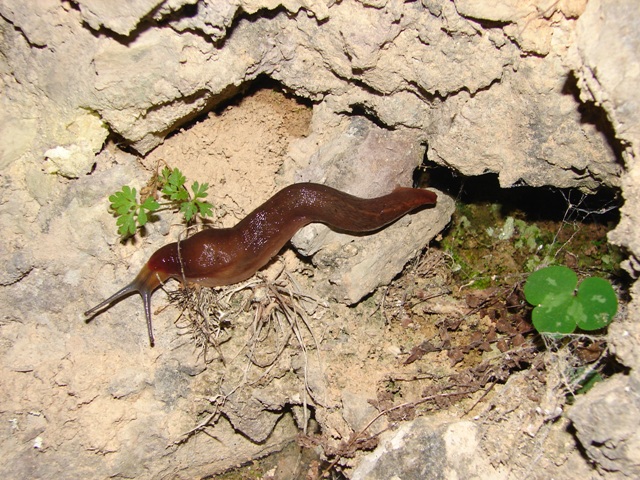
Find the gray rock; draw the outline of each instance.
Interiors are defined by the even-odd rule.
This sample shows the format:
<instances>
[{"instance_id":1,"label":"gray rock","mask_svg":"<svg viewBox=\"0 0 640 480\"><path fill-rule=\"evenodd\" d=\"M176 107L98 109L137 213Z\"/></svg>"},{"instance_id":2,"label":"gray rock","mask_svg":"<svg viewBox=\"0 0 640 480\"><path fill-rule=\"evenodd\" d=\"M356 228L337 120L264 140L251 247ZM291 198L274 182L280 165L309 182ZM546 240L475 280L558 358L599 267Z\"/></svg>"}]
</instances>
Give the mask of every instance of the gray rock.
<instances>
[{"instance_id":1,"label":"gray rock","mask_svg":"<svg viewBox=\"0 0 640 480\"><path fill-rule=\"evenodd\" d=\"M316 275L318 287L324 295L349 304L356 303L381 285L388 284L402 269L410 259L446 226L454 209L453 200L438 191L438 202L435 208L429 208L404 217L375 235L355 236L336 232L321 224L313 224L303 229L294 236L291 243L304 255L313 255L313 262L317 269ZM360 116L338 126L333 136L319 146L309 161L309 165L298 173L296 181L312 181L326 184L360 197L370 198L387 194L397 186L406 186L412 172L422 160L424 153L410 132L386 131ZM315 144L320 140L312 135L307 141Z\"/></svg>"},{"instance_id":2,"label":"gray rock","mask_svg":"<svg viewBox=\"0 0 640 480\"><path fill-rule=\"evenodd\" d=\"M576 429L577 436L590 458L607 471L620 472L629 478L640 478L640 406L640 380L635 372L631 376L619 375L605 382L597 384L587 395L580 396L568 414Z\"/></svg>"},{"instance_id":3,"label":"gray rock","mask_svg":"<svg viewBox=\"0 0 640 480\"><path fill-rule=\"evenodd\" d=\"M127 36L136 28L140 21L148 15L161 4L164 3L164 0L133 0L125 2L111 2L107 0L78 0L77 2L84 21L94 29L99 30L104 27L120 35Z\"/></svg>"},{"instance_id":4,"label":"gray rock","mask_svg":"<svg viewBox=\"0 0 640 480\"><path fill-rule=\"evenodd\" d=\"M0 441L5 461L0 468L3 477L86 478L86 471L101 477L203 477L269 451L293 435L293 419L283 414L296 395L258 392L247 399L248 415L229 403L228 417L235 423L220 422L215 433L228 443L204 435L169 449L165 447L194 426L194 416L204 411L191 400L215 396L214 380L196 390L188 371L174 375L169 366L188 362L190 356L160 335L155 351L148 350L138 298L124 300L105 318L85 326L81 314L96 293L109 294L134 274L155 247L146 240L114 249L113 221L103 202L115 186L131 182L140 187L148 176L133 157L100 155L94 173L92 157L108 135L144 155L184 125L215 108L262 74L278 81L293 94L314 101L313 134L291 154L287 182L297 174L343 187L368 186L355 194L381 194L407 178L429 144L429 159L468 175L496 172L503 187L521 183L581 188L620 187L625 203L611 239L632 254L626 266L635 278L640 274L640 187L638 91L639 5L635 0L550 2L543 12L535 2L355 0L332 2L317 0L138 0L134 2L79 0L75 2L3 0L0 4L0 139L0 222L5 239L0 250L4 271L1 275L3 383L0 393L5 425L16 425ZM299 248L314 255L318 294L353 302L396 274L407 259L445 225L454 203L442 194L437 207L403 218L380 236L349 238L317 232ZM640 295L637 282L623 318L611 331L610 344L632 373L588 393L571 414L585 451L604 468L637 475L636 409ZM461 459L469 464L478 440L467 422L453 438L446 435L455 425L427 427L424 419L397 432L403 446L412 436L430 442L405 449L405 456L438 453L416 467L405 466L408 475L445 475L448 465L459 478L472 475L463 465L452 463L447 438L467 439ZM613 134L581 116L582 101L605 113ZM45 153L75 147L72 163L46 161ZM404 453L391 442L386 447L389 464L399 462ZM21 423L27 412L39 412L37 428ZM158 330L171 328L170 315L158 313ZM327 411L316 401L317 419L327 418ZM346 414L355 425L361 417L353 409ZM81 128L82 119L95 119L93 128ZM381 464L367 471L393 474ZM159 385L156 399L149 378ZM359 173L376 172L364 181Z\"/></svg>"},{"instance_id":5,"label":"gray rock","mask_svg":"<svg viewBox=\"0 0 640 480\"><path fill-rule=\"evenodd\" d=\"M638 88L640 84L640 40L634 19L640 14L640 3L630 0L609 2L589 1L583 15L579 18L576 32L577 38L567 58L577 78L582 100L601 106L606 112L620 142L625 169L621 178L622 194L624 198L620 222L609 235L611 241L628 249L631 258L622 264L635 279L640 275L640 236L636 233L640 220L640 146L640 116L638 112ZM577 402L569 414L575 425L578 437L589 456L604 469L619 472L634 478L640 476L640 465L638 429L640 386L637 370L640 366L640 326L637 320L640 310L640 287L638 281L630 287L631 302L610 328L609 341L619 360L633 370L629 376L618 376L603 384L595 387Z\"/></svg>"},{"instance_id":6,"label":"gray rock","mask_svg":"<svg viewBox=\"0 0 640 480\"><path fill-rule=\"evenodd\" d=\"M413 421L401 424L397 430L387 432L381 435L378 447L361 461L352 473L351 480L387 480L391 479L408 480L471 478L500 478L487 459L482 456L479 450L479 435L477 425L467 421L448 423L422 417Z\"/></svg>"}]
</instances>

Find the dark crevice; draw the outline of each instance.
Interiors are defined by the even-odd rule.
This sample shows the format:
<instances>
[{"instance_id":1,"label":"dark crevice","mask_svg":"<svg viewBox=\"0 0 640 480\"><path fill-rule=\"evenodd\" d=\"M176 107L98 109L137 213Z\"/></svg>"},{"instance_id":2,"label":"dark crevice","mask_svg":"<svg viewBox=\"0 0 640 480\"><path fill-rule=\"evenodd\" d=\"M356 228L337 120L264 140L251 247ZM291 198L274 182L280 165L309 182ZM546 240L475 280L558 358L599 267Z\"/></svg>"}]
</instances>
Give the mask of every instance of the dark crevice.
<instances>
[{"instance_id":1,"label":"dark crevice","mask_svg":"<svg viewBox=\"0 0 640 480\"><path fill-rule=\"evenodd\" d=\"M131 142L125 138L118 132L111 129L111 125L106 124L109 129L109 133L104 145L112 144L116 146L119 150L139 158L140 155L135 149L131 147Z\"/></svg>"},{"instance_id":2,"label":"dark crevice","mask_svg":"<svg viewBox=\"0 0 640 480\"><path fill-rule=\"evenodd\" d=\"M606 139L619 165L624 166L623 153L625 149L624 143L616 137L615 130L605 110L591 101L584 102L580 98L580 90L576 76L572 73L567 76L561 92L566 95L571 95L578 105L578 111L581 116L581 123L593 125Z\"/></svg>"},{"instance_id":3,"label":"dark crevice","mask_svg":"<svg viewBox=\"0 0 640 480\"><path fill-rule=\"evenodd\" d=\"M188 129L205 119L212 112L217 115L230 106L239 105L244 98L262 89L270 89L282 93L285 97L296 100L300 104L308 108L313 108L313 102L308 99L294 95L292 90L281 83L265 75L260 75L255 80L246 82L240 85L229 85L222 91L216 94L212 94L206 90L202 90L191 95L170 103L156 105L148 110L146 114L158 110L178 101L188 103L207 97L205 106L177 120L164 130L155 132L147 132L155 135L159 138L167 139L178 133L183 129ZM109 140L116 145L123 151L138 157L140 153L134 148L135 141L130 141L110 128Z\"/></svg>"},{"instance_id":4,"label":"dark crevice","mask_svg":"<svg viewBox=\"0 0 640 480\"><path fill-rule=\"evenodd\" d=\"M93 27L83 20L82 23L84 28L97 38L105 37L113 39L124 46L128 46L136 40L138 39L141 34L149 30L162 26L162 22L158 22L152 17L161 9L163 5L159 4L153 9L141 18L140 20L133 30L126 35L118 33L104 26L97 29Z\"/></svg>"},{"instance_id":5,"label":"dark crevice","mask_svg":"<svg viewBox=\"0 0 640 480\"><path fill-rule=\"evenodd\" d=\"M235 15L229 26L226 29L226 35L215 44L219 48L223 48L228 39L230 39L233 33L242 21L246 21L250 23L254 23L259 20L272 20L282 13L283 13L290 17L295 17L295 15L289 12L284 6L280 5L271 10L267 9L260 9L254 13L250 14L245 11L240 7L236 10Z\"/></svg>"},{"instance_id":6,"label":"dark crevice","mask_svg":"<svg viewBox=\"0 0 640 480\"><path fill-rule=\"evenodd\" d=\"M211 113L218 115L231 106L238 106L244 98L250 96L259 90L265 89L269 89L277 91L283 94L286 98L294 99L300 104L310 108L313 106L313 102L307 99L294 95L291 90L281 83L264 74L257 77L255 80L249 81L237 86L232 85L222 92L212 97L207 103L206 107L182 119L170 128L166 138L169 138L178 133L180 129L188 129L205 119Z\"/></svg>"},{"instance_id":7,"label":"dark crevice","mask_svg":"<svg viewBox=\"0 0 640 480\"><path fill-rule=\"evenodd\" d=\"M540 221L547 220L556 221L569 220L566 215L570 207L572 211L572 220L583 222L596 222L613 226L619 222L619 208L622 203L619 190L614 188L602 188L593 194L587 195L577 189L570 188L540 187L533 187L525 185L501 188L497 173L487 173L476 176L467 176L446 167L438 165L428 160L425 153L425 161L414 173L414 182L416 186L433 187L466 204L497 204L501 206L502 214L506 216L516 211L523 212L529 221Z\"/></svg>"},{"instance_id":8,"label":"dark crevice","mask_svg":"<svg viewBox=\"0 0 640 480\"><path fill-rule=\"evenodd\" d=\"M137 39L145 32L152 29L169 28L173 29L171 23L182 18L187 18L194 17L198 12L198 4L192 5L186 5L177 10L170 13L157 20L154 18L159 11L164 6L160 4L153 9L143 17L129 34L123 35L116 32L103 26L98 29L94 28L84 21L82 25L96 37L107 37L112 38L123 45L128 46ZM272 10L263 9L253 14L248 14L240 8L237 9L234 16L229 25L223 25L219 28L226 30L223 38L215 39L196 28L183 30L178 32L187 31L202 38L206 41L213 44L218 48L224 47L224 44L241 21L246 20L253 22L259 19L272 19L283 12L290 14L284 7L280 6Z\"/></svg>"},{"instance_id":9,"label":"dark crevice","mask_svg":"<svg viewBox=\"0 0 640 480\"><path fill-rule=\"evenodd\" d=\"M394 131L395 127L386 124L379 119L373 110L368 108L362 104L352 104L348 106L352 109L344 114L351 117L360 116L365 118L378 127L385 130L390 131Z\"/></svg>"},{"instance_id":10,"label":"dark crevice","mask_svg":"<svg viewBox=\"0 0 640 480\"><path fill-rule=\"evenodd\" d=\"M481 19L462 15L458 12L461 17L470 22L477 24L482 30L497 29L502 29L512 23L511 21L501 21L497 20Z\"/></svg>"},{"instance_id":11,"label":"dark crevice","mask_svg":"<svg viewBox=\"0 0 640 480\"><path fill-rule=\"evenodd\" d=\"M239 105L244 98L252 95L260 90L267 89L277 91L281 93L286 97L290 99L294 99L298 103L312 109L314 104L311 100L294 94L292 89L290 89L284 84L272 78L266 74L261 74L255 79L246 83L239 87L237 94L218 104L213 110L217 115L230 106Z\"/></svg>"},{"instance_id":12,"label":"dark crevice","mask_svg":"<svg viewBox=\"0 0 640 480\"><path fill-rule=\"evenodd\" d=\"M222 35L221 37L213 37L207 34L197 27L193 27L180 29L175 28L171 23L181 19L190 18L197 16L200 3L184 5L177 10L165 16L157 22L157 25L164 28L169 28L181 34L187 32L201 38L206 42L212 44L215 48L220 49L223 47L234 25L234 21L240 13L240 8L235 10L234 17L228 24L224 24L216 27L219 28Z\"/></svg>"},{"instance_id":13,"label":"dark crevice","mask_svg":"<svg viewBox=\"0 0 640 480\"><path fill-rule=\"evenodd\" d=\"M434 93L429 92L421 86L415 81L408 81L407 84L413 88L413 90L409 90L417 96L421 100L427 103L443 102L447 97L440 95L438 91Z\"/></svg>"},{"instance_id":14,"label":"dark crevice","mask_svg":"<svg viewBox=\"0 0 640 480\"><path fill-rule=\"evenodd\" d=\"M159 137L168 138L177 133L182 128L188 128L199 121L211 111L216 109L220 105L237 95L243 90L243 85L237 86L232 84L227 86L220 92L216 94L212 94L208 91L203 90L180 100L186 102L195 101L204 97L206 100L204 107L176 120L173 124L166 129L160 132L155 132ZM164 105L154 107L156 110L164 106Z\"/></svg>"}]
</instances>

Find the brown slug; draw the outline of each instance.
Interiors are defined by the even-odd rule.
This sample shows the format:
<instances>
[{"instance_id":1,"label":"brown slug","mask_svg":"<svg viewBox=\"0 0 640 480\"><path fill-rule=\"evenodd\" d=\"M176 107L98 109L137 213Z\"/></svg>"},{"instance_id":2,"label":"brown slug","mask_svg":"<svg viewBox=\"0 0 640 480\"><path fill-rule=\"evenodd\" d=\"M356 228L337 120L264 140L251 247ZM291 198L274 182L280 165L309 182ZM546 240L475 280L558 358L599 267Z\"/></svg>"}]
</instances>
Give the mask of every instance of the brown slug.
<instances>
[{"instance_id":1,"label":"brown slug","mask_svg":"<svg viewBox=\"0 0 640 480\"><path fill-rule=\"evenodd\" d=\"M165 281L171 278L208 287L233 284L248 279L272 259L299 229L311 223L322 223L336 230L348 233L368 232L380 229L420 206L436 204L437 194L427 190L398 187L391 193L380 197L368 199L359 198L327 186L311 183L301 183L288 186L277 193L231 228L205 229L182 241L167 244L156 251L132 282L99 304L85 312L85 316L92 317L105 307L135 292L141 295L144 305L150 344L154 345L151 316L151 295Z\"/></svg>"}]
</instances>

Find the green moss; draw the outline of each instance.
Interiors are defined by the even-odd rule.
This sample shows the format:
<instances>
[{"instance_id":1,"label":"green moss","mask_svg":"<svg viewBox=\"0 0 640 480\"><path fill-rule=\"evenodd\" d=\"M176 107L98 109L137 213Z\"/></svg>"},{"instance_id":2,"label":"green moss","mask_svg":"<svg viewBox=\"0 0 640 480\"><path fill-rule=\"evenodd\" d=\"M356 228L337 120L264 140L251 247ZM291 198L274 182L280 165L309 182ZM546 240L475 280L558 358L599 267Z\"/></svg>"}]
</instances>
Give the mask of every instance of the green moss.
<instances>
[{"instance_id":1,"label":"green moss","mask_svg":"<svg viewBox=\"0 0 640 480\"><path fill-rule=\"evenodd\" d=\"M595 222L591 223L566 222L555 220L530 221L522 211L510 209L496 203L468 204L459 202L450 228L440 244L452 259L454 277L460 284L479 289L513 283L513 277L532 272L541 266L555 264L566 264L577 271L595 272L604 277L616 275L623 256L621 250L607 242L606 235L610 226ZM509 209L508 216L501 213Z\"/></svg>"}]
</instances>

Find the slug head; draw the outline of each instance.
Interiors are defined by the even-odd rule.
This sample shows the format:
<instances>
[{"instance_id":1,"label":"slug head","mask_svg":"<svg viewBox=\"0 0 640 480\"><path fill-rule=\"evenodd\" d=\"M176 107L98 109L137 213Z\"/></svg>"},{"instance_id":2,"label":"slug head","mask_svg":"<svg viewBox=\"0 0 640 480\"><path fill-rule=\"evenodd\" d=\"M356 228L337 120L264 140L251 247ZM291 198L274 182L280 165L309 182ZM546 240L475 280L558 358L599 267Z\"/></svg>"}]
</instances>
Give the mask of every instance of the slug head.
<instances>
[{"instance_id":1,"label":"slug head","mask_svg":"<svg viewBox=\"0 0 640 480\"><path fill-rule=\"evenodd\" d=\"M109 308L112 304L117 302L133 293L139 293L143 301L149 337L150 345L154 347L154 340L152 324L151 307L151 297L153 292L170 276L160 271L153 271L147 263L141 270L134 280L129 284L108 298L84 313L85 317L93 317L106 307Z\"/></svg>"}]
</instances>

